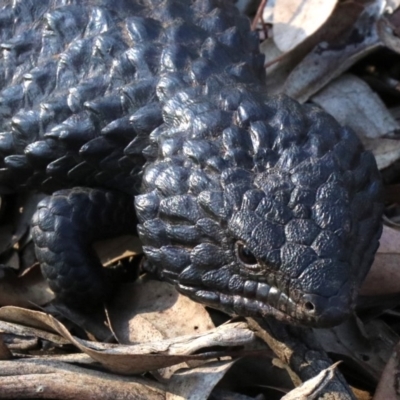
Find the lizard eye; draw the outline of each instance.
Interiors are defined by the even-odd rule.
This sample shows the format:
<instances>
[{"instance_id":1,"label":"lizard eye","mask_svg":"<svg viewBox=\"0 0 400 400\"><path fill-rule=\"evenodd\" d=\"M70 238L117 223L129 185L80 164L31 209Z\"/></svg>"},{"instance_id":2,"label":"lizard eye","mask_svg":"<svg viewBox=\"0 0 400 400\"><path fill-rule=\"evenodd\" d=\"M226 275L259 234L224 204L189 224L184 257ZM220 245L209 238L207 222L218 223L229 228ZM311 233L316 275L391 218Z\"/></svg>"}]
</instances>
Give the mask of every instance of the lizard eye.
<instances>
[{"instance_id":1,"label":"lizard eye","mask_svg":"<svg viewBox=\"0 0 400 400\"><path fill-rule=\"evenodd\" d=\"M255 256L253 254L245 245L244 243L238 242L236 248L237 246L237 256L242 263L252 266L257 264L257 260Z\"/></svg>"}]
</instances>

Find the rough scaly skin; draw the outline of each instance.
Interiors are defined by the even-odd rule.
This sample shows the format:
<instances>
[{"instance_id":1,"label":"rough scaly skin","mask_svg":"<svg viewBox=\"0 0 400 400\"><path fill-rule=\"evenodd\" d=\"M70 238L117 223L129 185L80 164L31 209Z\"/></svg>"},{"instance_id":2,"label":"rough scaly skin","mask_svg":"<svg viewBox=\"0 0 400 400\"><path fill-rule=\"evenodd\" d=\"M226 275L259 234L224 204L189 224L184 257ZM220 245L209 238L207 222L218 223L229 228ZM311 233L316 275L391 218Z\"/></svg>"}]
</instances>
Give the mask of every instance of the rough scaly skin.
<instances>
[{"instance_id":1,"label":"rough scaly skin","mask_svg":"<svg viewBox=\"0 0 400 400\"><path fill-rule=\"evenodd\" d=\"M3 159L0 180L3 191L38 190L49 192L65 189L42 201L33 222L33 234L38 258L51 285L61 299L71 301L104 296L107 280L90 249L90 241L135 230L136 218L130 200L134 197L139 233L152 270L193 299L231 313L259 316L273 315L280 320L314 326L327 326L339 323L352 312L357 291L372 262L381 231L380 177L373 156L364 150L356 136L318 108L296 102L284 96L267 96L264 85L263 57L259 54L257 37L249 30L249 22L226 0L107 1L18 0L0 2L0 34L2 53L0 107L0 152Z\"/></svg>"}]
</instances>

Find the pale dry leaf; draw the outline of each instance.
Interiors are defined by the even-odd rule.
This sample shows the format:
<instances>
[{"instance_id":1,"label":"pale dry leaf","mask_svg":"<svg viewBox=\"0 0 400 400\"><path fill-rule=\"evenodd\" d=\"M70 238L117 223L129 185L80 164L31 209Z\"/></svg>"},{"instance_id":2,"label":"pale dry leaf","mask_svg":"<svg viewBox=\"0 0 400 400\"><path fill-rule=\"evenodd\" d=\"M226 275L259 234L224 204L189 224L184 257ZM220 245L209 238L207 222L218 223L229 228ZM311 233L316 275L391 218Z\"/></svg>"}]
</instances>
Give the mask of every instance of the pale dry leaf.
<instances>
[{"instance_id":1,"label":"pale dry leaf","mask_svg":"<svg viewBox=\"0 0 400 400\"><path fill-rule=\"evenodd\" d=\"M273 19L275 4L276 4L276 0L268 0L265 5L262 14L262 19L263 23L268 24L273 24Z\"/></svg>"},{"instance_id":2,"label":"pale dry leaf","mask_svg":"<svg viewBox=\"0 0 400 400\"><path fill-rule=\"evenodd\" d=\"M382 137L400 129L400 125L394 118L377 94L361 79L353 75L345 74L333 81L322 90L312 97L312 101L319 105L332 115L342 125L348 126L354 130L362 141L365 137L370 139Z\"/></svg>"},{"instance_id":3,"label":"pale dry leaf","mask_svg":"<svg viewBox=\"0 0 400 400\"><path fill-rule=\"evenodd\" d=\"M233 365L235 361L228 360L226 361L215 361L209 362L199 367L180 370L175 373L169 380L167 384L167 391L166 400L204 400L208 399L213 389Z\"/></svg>"},{"instance_id":4,"label":"pale dry leaf","mask_svg":"<svg viewBox=\"0 0 400 400\"><path fill-rule=\"evenodd\" d=\"M400 344L397 345L393 352L391 357L388 362L382 374L378 385L374 395L373 400L383 400L394 399L394 400L399 398L398 385L398 379L400 372L400 367L399 369L400 361L399 357L400 351Z\"/></svg>"},{"instance_id":5,"label":"pale dry leaf","mask_svg":"<svg viewBox=\"0 0 400 400\"><path fill-rule=\"evenodd\" d=\"M163 368L190 360L213 358L225 355L222 350L219 355L215 353L204 355L192 355L197 352L204 348L243 346L253 344L255 340L255 336L245 323L234 323L221 326L202 334L181 336L173 339L159 340L154 342L128 346L124 345L115 345L89 341L80 339L72 335L65 326L53 317L45 313L13 307L2 307L0 311L0 319L4 319L12 313L13 319L29 321L34 324L55 331L86 354L113 372L124 374L135 374Z\"/></svg>"},{"instance_id":6,"label":"pale dry leaf","mask_svg":"<svg viewBox=\"0 0 400 400\"><path fill-rule=\"evenodd\" d=\"M400 140L382 138L376 139L370 139L366 138L363 142L365 148L373 153L376 159L378 167L381 170L388 167L395 162L400 159Z\"/></svg>"},{"instance_id":7,"label":"pale dry leaf","mask_svg":"<svg viewBox=\"0 0 400 400\"><path fill-rule=\"evenodd\" d=\"M328 368L324 369L317 375L313 378L308 380L298 387L294 389L290 392L284 396L283 396L281 400L303 400L318 399L325 395L327 388L334 378L339 361Z\"/></svg>"},{"instance_id":8,"label":"pale dry leaf","mask_svg":"<svg viewBox=\"0 0 400 400\"><path fill-rule=\"evenodd\" d=\"M384 136L389 135L400 130L400 125L392 115L380 99L365 82L355 76L346 74L335 80L318 93L312 97L312 101L319 105L332 115L343 125L348 126L355 131L366 149L372 151L375 156L379 169L385 168L400 158L400 141L384 138Z\"/></svg>"},{"instance_id":9,"label":"pale dry leaf","mask_svg":"<svg viewBox=\"0 0 400 400\"><path fill-rule=\"evenodd\" d=\"M380 239L380 246L377 252L372 266L360 290L360 294L365 296L378 295L385 295L395 293L400 293L400 230L385 226L384 226L381 238Z\"/></svg>"},{"instance_id":10,"label":"pale dry leaf","mask_svg":"<svg viewBox=\"0 0 400 400\"><path fill-rule=\"evenodd\" d=\"M382 45L381 41L377 33L376 22L382 14L383 10L383 6L380 0L377 0L365 7L354 26L352 31L347 35L347 40L340 44L323 42L316 46L294 69L287 78L283 90L286 94L302 103L306 101L329 82L341 74L357 61Z\"/></svg>"},{"instance_id":11,"label":"pale dry leaf","mask_svg":"<svg viewBox=\"0 0 400 400\"><path fill-rule=\"evenodd\" d=\"M326 23L320 27L320 29L291 51L284 53L279 50L275 44L272 38L266 39L260 46L260 50L265 56L265 61L267 78L266 85L267 83L268 92L274 94L282 92L286 80L291 72L310 51L320 42L336 42L346 35L353 26L363 9L360 4L352 2L346 2L344 3L339 3Z\"/></svg>"},{"instance_id":12,"label":"pale dry leaf","mask_svg":"<svg viewBox=\"0 0 400 400\"><path fill-rule=\"evenodd\" d=\"M173 286L165 282L150 280L145 277L140 278L136 282L121 286L112 304L108 307L109 323L118 341L123 344L144 343L178 336L204 332L214 327L209 315L204 306L194 302L178 293ZM164 368L157 371L158 377L162 379L169 379L176 369L189 366L184 363Z\"/></svg>"},{"instance_id":13,"label":"pale dry leaf","mask_svg":"<svg viewBox=\"0 0 400 400\"><path fill-rule=\"evenodd\" d=\"M125 344L149 342L159 339L172 338L178 336L203 333L215 327L204 306L178 293L172 284L143 278L133 283L121 287L112 304L108 309L109 317L113 330L119 342Z\"/></svg>"},{"instance_id":14,"label":"pale dry leaf","mask_svg":"<svg viewBox=\"0 0 400 400\"><path fill-rule=\"evenodd\" d=\"M324 24L336 6L337 0L276 0L273 16L273 37L276 44L279 49L284 52L290 51L314 33L320 26Z\"/></svg>"},{"instance_id":15,"label":"pale dry leaf","mask_svg":"<svg viewBox=\"0 0 400 400\"><path fill-rule=\"evenodd\" d=\"M387 0L386 3L386 10L388 13L392 13L400 7L400 1L398 0Z\"/></svg>"},{"instance_id":16,"label":"pale dry leaf","mask_svg":"<svg viewBox=\"0 0 400 400\"><path fill-rule=\"evenodd\" d=\"M4 321L0 320L0 331L10 334L17 335L23 337L33 337L43 339L48 341L52 343L57 346L63 346L70 343L69 341L58 335L47 331L18 324Z\"/></svg>"},{"instance_id":17,"label":"pale dry leaf","mask_svg":"<svg viewBox=\"0 0 400 400\"><path fill-rule=\"evenodd\" d=\"M391 139L384 138L384 136L389 135L400 130L400 125L382 101L372 90L366 83L354 75L346 74L336 79L315 95L312 97L312 101L319 105L332 115L343 125L348 126L354 130L363 143L364 147L368 150L372 151L375 156L379 169L384 169L400 158L400 141Z\"/></svg>"}]
</instances>

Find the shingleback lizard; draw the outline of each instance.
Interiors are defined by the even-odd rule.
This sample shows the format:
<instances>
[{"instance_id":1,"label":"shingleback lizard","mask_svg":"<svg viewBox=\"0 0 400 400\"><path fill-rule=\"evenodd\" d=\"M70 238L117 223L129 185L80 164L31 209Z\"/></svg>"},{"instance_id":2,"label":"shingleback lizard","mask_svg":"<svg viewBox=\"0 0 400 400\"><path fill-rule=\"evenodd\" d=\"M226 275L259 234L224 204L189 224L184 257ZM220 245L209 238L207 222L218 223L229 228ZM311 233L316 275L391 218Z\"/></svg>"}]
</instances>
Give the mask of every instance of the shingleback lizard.
<instances>
[{"instance_id":1,"label":"shingleback lizard","mask_svg":"<svg viewBox=\"0 0 400 400\"><path fill-rule=\"evenodd\" d=\"M380 177L372 153L365 151L354 133L337 123L332 116L312 105L302 105L284 95L268 96L265 87L265 72L256 34L250 31L249 23L228 0L0 0L0 43L2 58L0 69L0 186L2 194L32 189L50 194L39 205L31 226L37 257L53 291L61 301L72 303L99 301L110 293L108 271L102 267L91 246L93 241L138 231L151 271L175 285L178 291L197 301L233 314L276 318L286 322L320 327L338 324L352 312L359 287L372 262L381 231Z\"/></svg>"}]
</instances>

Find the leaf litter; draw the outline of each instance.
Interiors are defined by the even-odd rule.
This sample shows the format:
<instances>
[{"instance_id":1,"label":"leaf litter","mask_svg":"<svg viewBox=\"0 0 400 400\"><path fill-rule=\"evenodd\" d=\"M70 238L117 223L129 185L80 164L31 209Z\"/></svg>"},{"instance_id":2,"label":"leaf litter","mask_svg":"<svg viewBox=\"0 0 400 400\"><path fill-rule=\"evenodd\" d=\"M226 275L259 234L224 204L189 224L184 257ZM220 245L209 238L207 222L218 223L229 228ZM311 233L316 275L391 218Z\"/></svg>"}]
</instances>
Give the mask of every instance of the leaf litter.
<instances>
[{"instance_id":1,"label":"leaf litter","mask_svg":"<svg viewBox=\"0 0 400 400\"><path fill-rule=\"evenodd\" d=\"M288 359L283 357L279 362L244 320L230 321L228 316L210 310L178 294L171 286L142 275L138 281L123 285L114 300L102 311L83 316L58 304L49 305L53 295L41 275L32 251L29 229L29 221L40 196L4 196L1 203L0 248L0 376L0 398L72 398L133 398L192 399L225 398L232 393L242 399L280 398L287 399L316 398L327 393L333 395L330 385L343 373L353 387L343 398L371 398L376 387L375 399L389 399L397 395L395 378L398 374L399 312L400 292L399 265L400 165L399 159L400 81L400 5L398 1L268 0L259 14L263 20L257 27L261 37L267 38L259 45L265 57L267 87L270 93L286 93L299 101L316 104L353 129L366 147L374 153L384 179L387 198L386 222L377 256L360 294L356 316L336 328L314 331L315 339L332 358L331 366L321 369L308 379L302 379ZM124 237L94 245L105 267L125 264L138 267L142 254L138 238ZM277 356L280 351L269 341ZM390 55L390 62L381 62Z\"/></svg>"}]
</instances>

